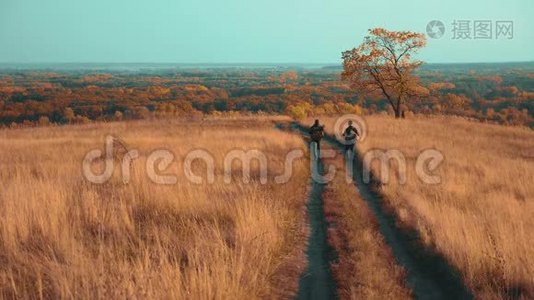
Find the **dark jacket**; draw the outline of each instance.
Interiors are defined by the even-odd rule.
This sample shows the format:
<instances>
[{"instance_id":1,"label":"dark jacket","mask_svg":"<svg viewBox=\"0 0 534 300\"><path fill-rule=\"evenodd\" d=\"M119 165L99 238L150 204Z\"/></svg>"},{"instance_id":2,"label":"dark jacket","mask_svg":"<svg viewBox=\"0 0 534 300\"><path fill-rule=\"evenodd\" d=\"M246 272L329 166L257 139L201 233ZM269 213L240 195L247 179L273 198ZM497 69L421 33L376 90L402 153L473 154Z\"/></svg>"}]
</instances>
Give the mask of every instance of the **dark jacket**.
<instances>
[{"instance_id":1,"label":"dark jacket","mask_svg":"<svg viewBox=\"0 0 534 300\"><path fill-rule=\"evenodd\" d=\"M356 128L350 125L344 131L343 136L344 136L346 141L350 141L355 142L356 138L356 136L359 136L359 134Z\"/></svg>"},{"instance_id":2,"label":"dark jacket","mask_svg":"<svg viewBox=\"0 0 534 300\"><path fill-rule=\"evenodd\" d=\"M324 126L314 124L310 129L309 132L311 137L313 141L320 141L321 139L324 135Z\"/></svg>"}]
</instances>

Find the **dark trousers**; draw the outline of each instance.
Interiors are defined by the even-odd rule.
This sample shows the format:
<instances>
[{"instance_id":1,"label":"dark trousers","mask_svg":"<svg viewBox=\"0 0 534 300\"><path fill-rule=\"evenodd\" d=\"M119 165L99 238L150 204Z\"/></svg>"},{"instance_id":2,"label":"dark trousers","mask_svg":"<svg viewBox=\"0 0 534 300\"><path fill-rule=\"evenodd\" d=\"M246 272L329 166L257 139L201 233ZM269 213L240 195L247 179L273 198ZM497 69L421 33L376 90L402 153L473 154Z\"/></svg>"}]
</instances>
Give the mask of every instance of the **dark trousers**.
<instances>
[{"instance_id":1,"label":"dark trousers","mask_svg":"<svg viewBox=\"0 0 534 300\"><path fill-rule=\"evenodd\" d=\"M319 157L320 153L320 140L312 140L312 143L315 142L317 146L317 158Z\"/></svg>"},{"instance_id":2,"label":"dark trousers","mask_svg":"<svg viewBox=\"0 0 534 300\"><path fill-rule=\"evenodd\" d=\"M317 149L319 152L320 148L320 140L313 140L313 143L314 141L317 145Z\"/></svg>"}]
</instances>

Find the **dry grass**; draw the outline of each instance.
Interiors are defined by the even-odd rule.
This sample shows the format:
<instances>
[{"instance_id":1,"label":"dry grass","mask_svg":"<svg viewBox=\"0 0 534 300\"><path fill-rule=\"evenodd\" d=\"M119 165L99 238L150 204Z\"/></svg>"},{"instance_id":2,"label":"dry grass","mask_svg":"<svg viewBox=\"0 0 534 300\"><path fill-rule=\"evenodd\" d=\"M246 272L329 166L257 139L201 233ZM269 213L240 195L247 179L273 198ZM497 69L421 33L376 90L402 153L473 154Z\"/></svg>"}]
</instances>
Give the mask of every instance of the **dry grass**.
<instances>
[{"instance_id":1,"label":"dry grass","mask_svg":"<svg viewBox=\"0 0 534 300\"><path fill-rule=\"evenodd\" d=\"M380 233L377 222L371 211L359 194L352 181L346 182L342 156L339 153L335 159L324 159L326 165L335 165L337 171L334 180L329 183L324 194L324 207L327 220L333 225L328 232L329 243L334 247L338 257L338 261L333 267L333 273L336 279L338 287L338 293L341 299L408 299L412 296L410 289L406 286L404 269L398 265Z\"/></svg>"},{"instance_id":2,"label":"dry grass","mask_svg":"<svg viewBox=\"0 0 534 300\"><path fill-rule=\"evenodd\" d=\"M287 184L274 184L272 177L281 173L287 149L304 147L300 137L276 130L268 121L256 123L244 120L212 120L190 124L176 121L128 122L0 131L0 298L139 298L214 299L288 298L296 291L299 277L305 265L303 249L306 238L303 206L305 201L308 173L306 159L295 161L294 175ZM122 183L119 169L108 183L100 185L90 184L81 176L81 162L86 152L95 148L103 149L106 134L119 135L132 148L140 149L140 158L134 161L132 178L127 186ZM238 169L234 170L232 184L223 184L222 160L227 151L235 148L264 150L269 161L269 182L263 186L257 180L257 165L252 172L253 182L243 185ZM215 183L198 185L187 181L183 175L182 161L188 151L197 148L207 149L216 159ZM154 184L147 177L144 166L146 157L152 149L170 148L176 159L165 173L178 174L178 184L167 186ZM204 171L203 164L194 165L197 175Z\"/></svg>"},{"instance_id":3,"label":"dry grass","mask_svg":"<svg viewBox=\"0 0 534 300\"><path fill-rule=\"evenodd\" d=\"M359 147L358 151L363 154L372 149L400 149L407 159L407 182L401 185L395 177L380 189L403 225L416 229L426 245L443 254L461 273L467 285L474 293L477 298L491 299L508 298L534 298L534 184L534 132L529 129L476 123L453 117L418 118L407 120L396 120L386 116L372 116L366 118L369 130L367 139ZM431 147L442 152L445 158L437 173L443 181L437 185L422 184L415 172L415 162L420 151ZM373 173L379 176L379 165L373 164ZM325 120L331 131L333 119Z\"/></svg>"}]
</instances>

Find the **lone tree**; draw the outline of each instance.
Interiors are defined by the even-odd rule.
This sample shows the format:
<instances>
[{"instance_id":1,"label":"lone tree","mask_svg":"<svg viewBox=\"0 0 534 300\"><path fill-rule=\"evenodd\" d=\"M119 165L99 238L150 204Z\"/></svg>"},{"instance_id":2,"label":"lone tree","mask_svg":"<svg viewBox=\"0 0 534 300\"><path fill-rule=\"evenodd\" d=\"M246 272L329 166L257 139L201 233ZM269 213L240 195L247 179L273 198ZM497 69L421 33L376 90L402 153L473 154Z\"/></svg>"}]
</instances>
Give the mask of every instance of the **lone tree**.
<instances>
[{"instance_id":1,"label":"lone tree","mask_svg":"<svg viewBox=\"0 0 534 300\"><path fill-rule=\"evenodd\" d=\"M412 59L412 55L425 46L426 42L424 34L406 31L391 31L381 28L369 29L370 35L365 37L364 41L359 47L342 52L343 65L342 80L349 82L353 88L368 95L381 94L388 99L397 119L403 115L402 107L408 100L426 94L427 89L419 84L419 78L413 73L423 62Z\"/></svg>"}]
</instances>

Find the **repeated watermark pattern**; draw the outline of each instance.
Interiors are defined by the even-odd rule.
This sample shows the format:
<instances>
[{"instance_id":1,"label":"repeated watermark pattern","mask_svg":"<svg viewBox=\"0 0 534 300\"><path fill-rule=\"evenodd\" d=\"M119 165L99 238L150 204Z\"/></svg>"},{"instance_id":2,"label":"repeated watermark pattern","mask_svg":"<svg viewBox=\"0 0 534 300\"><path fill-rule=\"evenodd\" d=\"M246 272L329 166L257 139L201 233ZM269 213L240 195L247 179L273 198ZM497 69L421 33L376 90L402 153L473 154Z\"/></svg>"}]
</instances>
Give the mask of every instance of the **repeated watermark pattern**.
<instances>
[{"instance_id":1,"label":"repeated watermark pattern","mask_svg":"<svg viewBox=\"0 0 534 300\"><path fill-rule=\"evenodd\" d=\"M244 184L252 183L251 168L255 161L260 176L255 176L254 181L266 185L272 177L275 184L284 184L290 181L293 174L294 166L296 161L305 157L303 149L288 149L285 156L282 174L269 174L269 161L267 156L261 149L233 149L225 153L222 161L223 171L223 183L232 185L233 177L233 170L232 166L235 161L240 161L242 175L241 179ZM135 149L128 150L119 157L115 153L115 137L108 135L105 139L105 150L95 149L91 150L86 154L82 163L82 173L85 179L94 184L104 184L112 178L116 165L120 166L123 184L130 183L132 166L139 157L139 150ZM397 149L373 149L362 154L362 175L364 183L371 183L371 167L374 161L379 163L380 183L389 184L391 172L396 171L399 185L406 183L406 176L408 167L404 153ZM215 156L205 149L192 149L181 159L183 167L182 174L187 181L194 184L215 184L215 169L216 161ZM176 185L179 179L178 174L169 174L170 166L178 160L170 149L155 149L147 154L144 169L146 175L153 183L163 185ZM415 173L420 181L426 184L441 184L441 177L435 174L444 159L443 154L436 149L424 149L417 156L415 166ZM319 169L318 159L334 158L340 153L333 149L326 149L319 151L315 142L309 144L311 179L318 183L325 184L333 180L338 170L335 165L326 163L323 170ZM336 120L334 127L334 135L341 144L347 143L343 137L343 132L350 120L357 129L359 134L356 144L364 141L368 135L366 121L360 115L344 115ZM353 180L355 154L353 148L344 151L346 181L350 184ZM200 161L206 166L204 174L195 174L192 168L194 161ZM100 173L93 170L93 165L103 162L103 169Z\"/></svg>"},{"instance_id":2,"label":"repeated watermark pattern","mask_svg":"<svg viewBox=\"0 0 534 300\"><path fill-rule=\"evenodd\" d=\"M490 40L494 39L501 40L509 40L514 38L514 22L511 20L483 20L479 19L475 20L461 19L452 21L450 29L450 38L454 40ZM446 28L444 22L437 20L432 20L426 24L426 32L429 37L433 39L439 39L446 35Z\"/></svg>"}]
</instances>

